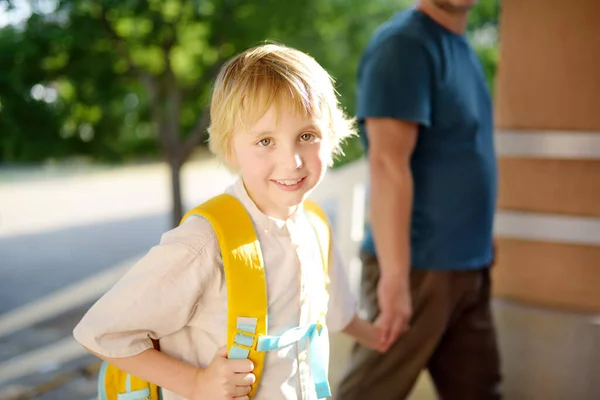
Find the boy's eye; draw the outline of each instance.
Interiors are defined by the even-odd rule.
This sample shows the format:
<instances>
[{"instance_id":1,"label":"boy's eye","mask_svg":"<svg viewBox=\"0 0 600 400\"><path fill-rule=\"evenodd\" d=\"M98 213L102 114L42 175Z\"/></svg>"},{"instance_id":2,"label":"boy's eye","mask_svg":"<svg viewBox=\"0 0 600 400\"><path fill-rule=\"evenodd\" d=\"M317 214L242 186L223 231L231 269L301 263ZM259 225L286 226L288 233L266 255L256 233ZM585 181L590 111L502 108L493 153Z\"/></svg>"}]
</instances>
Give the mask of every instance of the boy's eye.
<instances>
[{"instance_id":1,"label":"boy's eye","mask_svg":"<svg viewBox=\"0 0 600 400\"><path fill-rule=\"evenodd\" d=\"M263 138L265 139L262 139L257 143L261 146L266 147L270 145L272 141L272 140L268 138Z\"/></svg>"},{"instance_id":2,"label":"boy's eye","mask_svg":"<svg viewBox=\"0 0 600 400\"><path fill-rule=\"evenodd\" d=\"M306 142L311 141L315 139L315 134L311 133L303 133L300 137L301 140Z\"/></svg>"}]
</instances>

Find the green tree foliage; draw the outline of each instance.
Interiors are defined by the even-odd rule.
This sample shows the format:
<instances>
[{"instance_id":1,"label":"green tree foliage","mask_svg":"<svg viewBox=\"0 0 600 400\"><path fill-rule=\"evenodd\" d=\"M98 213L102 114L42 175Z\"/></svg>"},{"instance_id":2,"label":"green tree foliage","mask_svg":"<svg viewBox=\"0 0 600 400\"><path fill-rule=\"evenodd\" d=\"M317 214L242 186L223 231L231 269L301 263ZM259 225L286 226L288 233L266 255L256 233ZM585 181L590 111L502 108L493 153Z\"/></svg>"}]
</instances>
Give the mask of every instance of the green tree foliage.
<instances>
[{"instance_id":1,"label":"green tree foliage","mask_svg":"<svg viewBox=\"0 0 600 400\"><path fill-rule=\"evenodd\" d=\"M488 82L490 89L494 92L499 52L498 45L498 28L500 13L500 0L480 0L470 14L468 29L468 35L482 63Z\"/></svg>"},{"instance_id":2,"label":"green tree foliage","mask_svg":"<svg viewBox=\"0 0 600 400\"><path fill-rule=\"evenodd\" d=\"M360 55L374 29L396 11L410 4L409 0L253 0L56 0L56 10L40 10L32 0L33 14L21 24L0 29L0 162L36 162L79 155L102 161L120 162L129 159L162 157L172 169L173 222L177 223L182 213L179 176L181 167L196 146L205 142L208 119L207 109L212 81L221 64L234 54L266 40L284 43L307 52L316 58L334 77L344 105L349 115L354 113L355 72ZM470 28L473 33L497 22L497 11L492 0L481 0L472 19ZM495 74L496 47L487 45L477 46L490 79ZM358 140L350 140L345 147L346 156L338 161L338 165L359 158L362 153Z\"/></svg>"}]
</instances>

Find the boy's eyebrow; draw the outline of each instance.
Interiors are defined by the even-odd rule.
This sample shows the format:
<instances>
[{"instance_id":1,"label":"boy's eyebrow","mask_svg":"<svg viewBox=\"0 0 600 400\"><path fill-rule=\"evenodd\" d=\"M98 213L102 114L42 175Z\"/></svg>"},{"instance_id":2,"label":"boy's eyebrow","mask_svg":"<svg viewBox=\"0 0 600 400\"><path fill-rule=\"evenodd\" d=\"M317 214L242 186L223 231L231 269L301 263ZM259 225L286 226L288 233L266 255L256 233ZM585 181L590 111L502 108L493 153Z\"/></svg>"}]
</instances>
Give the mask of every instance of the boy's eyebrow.
<instances>
[{"instance_id":1,"label":"boy's eyebrow","mask_svg":"<svg viewBox=\"0 0 600 400\"><path fill-rule=\"evenodd\" d=\"M253 138L257 138L265 136L269 136L273 135L273 131L265 130L264 131L250 132L250 136Z\"/></svg>"},{"instance_id":2,"label":"boy's eyebrow","mask_svg":"<svg viewBox=\"0 0 600 400\"><path fill-rule=\"evenodd\" d=\"M316 123L312 122L313 123L310 123L304 127L300 129L300 133L301 132L308 130L315 130L320 131L320 127Z\"/></svg>"}]
</instances>

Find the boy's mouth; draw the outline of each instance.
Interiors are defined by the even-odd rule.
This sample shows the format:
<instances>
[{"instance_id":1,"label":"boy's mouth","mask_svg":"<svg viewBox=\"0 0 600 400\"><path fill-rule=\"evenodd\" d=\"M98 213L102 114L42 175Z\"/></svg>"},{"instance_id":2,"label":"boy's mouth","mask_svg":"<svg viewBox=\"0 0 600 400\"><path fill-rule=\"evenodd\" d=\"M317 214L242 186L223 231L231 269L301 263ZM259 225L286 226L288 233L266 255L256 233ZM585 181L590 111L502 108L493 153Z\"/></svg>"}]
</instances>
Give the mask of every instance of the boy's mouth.
<instances>
[{"instance_id":1,"label":"boy's mouth","mask_svg":"<svg viewBox=\"0 0 600 400\"><path fill-rule=\"evenodd\" d=\"M276 182L283 185L290 186L294 185L298 183L304 179L305 178L301 178L297 179L289 180L291 179L277 180L274 181Z\"/></svg>"},{"instance_id":2,"label":"boy's mouth","mask_svg":"<svg viewBox=\"0 0 600 400\"><path fill-rule=\"evenodd\" d=\"M295 190L300 188L303 184L306 178L307 177L304 177L296 179L291 179L271 180L281 188L287 190Z\"/></svg>"}]
</instances>

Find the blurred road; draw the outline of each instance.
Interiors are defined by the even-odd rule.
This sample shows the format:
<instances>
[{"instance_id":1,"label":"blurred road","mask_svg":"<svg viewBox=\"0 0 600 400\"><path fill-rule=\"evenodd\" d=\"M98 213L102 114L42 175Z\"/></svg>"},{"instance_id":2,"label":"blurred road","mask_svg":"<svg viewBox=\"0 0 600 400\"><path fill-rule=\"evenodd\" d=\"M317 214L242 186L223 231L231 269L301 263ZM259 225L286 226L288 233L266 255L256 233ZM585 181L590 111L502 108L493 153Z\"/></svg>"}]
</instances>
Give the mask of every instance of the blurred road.
<instances>
[{"instance_id":1,"label":"blurred road","mask_svg":"<svg viewBox=\"0 0 600 400\"><path fill-rule=\"evenodd\" d=\"M70 176L48 177L42 180L0 181L0 314L106 269L122 261L139 255L160 239L160 234L169 228L170 207L168 170L163 165L151 165L94 171ZM187 207L198 203L220 191L233 180L232 176L212 160L189 163L183 171L184 202Z\"/></svg>"},{"instance_id":2,"label":"blurred road","mask_svg":"<svg viewBox=\"0 0 600 400\"><path fill-rule=\"evenodd\" d=\"M116 168L50 169L0 170L0 398L73 399L88 399L93 394L95 378L84 379L93 357L86 356L70 337L71 329L91 303L114 282L123 271L160 239L161 233L168 229L170 222L169 171L163 164L151 164ZM190 207L220 192L235 178L213 159L205 157L187 164L182 172L184 206ZM41 388L35 397L29 390L36 387Z\"/></svg>"}]
</instances>

